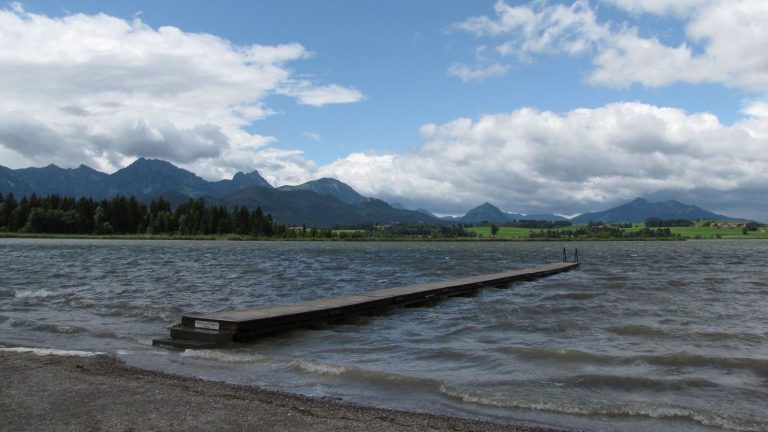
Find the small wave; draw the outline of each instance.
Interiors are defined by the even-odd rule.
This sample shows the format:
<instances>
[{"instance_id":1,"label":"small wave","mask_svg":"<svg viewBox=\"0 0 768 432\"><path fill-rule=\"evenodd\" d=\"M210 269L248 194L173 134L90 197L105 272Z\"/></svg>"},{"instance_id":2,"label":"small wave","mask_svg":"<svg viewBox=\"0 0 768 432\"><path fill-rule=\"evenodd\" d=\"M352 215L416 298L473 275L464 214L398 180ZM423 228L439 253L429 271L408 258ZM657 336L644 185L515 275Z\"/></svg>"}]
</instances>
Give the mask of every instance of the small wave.
<instances>
[{"instance_id":1,"label":"small wave","mask_svg":"<svg viewBox=\"0 0 768 432\"><path fill-rule=\"evenodd\" d=\"M674 353L674 354L651 356L640 356L635 358L653 365L680 367L716 367L722 369L745 369L750 370L764 377L768 377L768 360L751 358L740 358L736 357L732 358L724 357L707 356L684 353Z\"/></svg>"},{"instance_id":2,"label":"small wave","mask_svg":"<svg viewBox=\"0 0 768 432\"><path fill-rule=\"evenodd\" d=\"M19 327L28 329L32 331L36 331L52 333L73 334L86 331L84 328L63 324L41 323L28 320L11 318L10 323L11 327Z\"/></svg>"},{"instance_id":3,"label":"small wave","mask_svg":"<svg viewBox=\"0 0 768 432\"><path fill-rule=\"evenodd\" d=\"M683 337L709 341L726 341L733 340L754 343L765 343L768 339L768 335L752 333L733 333L723 332L702 331L698 332L691 332L682 334Z\"/></svg>"},{"instance_id":4,"label":"small wave","mask_svg":"<svg viewBox=\"0 0 768 432\"><path fill-rule=\"evenodd\" d=\"M81 302L73 303L73 307L81 309L98 309L94 313L101 316L136 318L145 318L156 321L169 322L176 321L181 313L181 309L175 306L152 306L121 301L119 302L103 305L91 302Z\"/></svg>"},{"instance_id":5,"label":"small wave","mask_svg":"<svg viewBox=\"0 0 768 432\"><path fill-rule=\"evenodd\" d=\"M572 292L567 292L565 293L559 293L550 295L543 298L543 300L586 300L594 298L602 295L602 293L594 293Z\"/></svg>"},{"instance_id":6,"label":"small wave","mask_svg":"<svg viewBox=\"0 0 768 432\"><path fill-rule=\"evenodd\" d=\"M678 353L654 355L624 356L615 356L595 354L578 350L562 349L532 348L504 347L503 351L511 353L521 358L531 360L546 360L568 362L580 362L607 365L618 365L634 363L640 361L654 366L685 367L699 368L704 367L712 367L722 369L746 369L764 377L768 377L768 359L708 356L686 353Z\"/></svg>"},{"instance_id":7,"label":"small wave","mask_svg":"<svg viewBox=\"0 0 768 432\"><path fill-rule=\"evenodd\" d=\"M709 331L679 331L663 330L659 328L638 324L630 324L628 325L616 326L605 328L608 332L623 336L656 337L665 337L689 340L716 341L742 341L752 343L763 343L768 339L765 335L750 333L736 333Z\"/></svg>"},{"instance_id":8,"label":"small wave","mask_svg":"<svg viewBox=\"0 0 768 432\"><path fill-rule=\"evenodd\" d=\"M743 432L755 432L764 431L762 425L746 420L729 418L713 414L699 412L691 408L672 406L658 406L637 404L629 405L589 406L580 406L572 404L542 401L533 401L524 399L492 395L480 395L461 391L441 384L440 392L449 397L463 402L494 407L553 412L581 416L638 417L673 420L684 420L706 426L723 428Z\"/></svg>"},{"instance_id":9,"label":"small wave","mask_svg":"<svg viewBox=\"0 0 768 432\"><path fill-rule=\"evenodd\" d=\"M510 352L522 358L533 360L548 360L595 363L599 364L615 363L617 358L609 356L595 354L577 350L567 349L530 348L505 347L504 351Z\"/></svg>"},{"instance_id":10,"label":"small wave","mask_svg":"<svg viewBox=\"0 0 768 432\"><path fill-rule=\"evenodd\" d=\"M10 348L0 348L0 352L6 352L29 353L45 356L49 355L64 356L90 357L107 354L103 352L88 351L70 350L65 350L49 348L40 348L18 347L14 347Z\"/></svg>"},{"instance_id":11,"label":"small wave","mask_svg":"<svg viewBox=\"0 0 768 432\"><path fill-rule=\"evenodd\" d=\"M371 386L380 389L392 388L397 390L408 389L412 392L418 392L422 391L432 394L436 393L442 382L428 378L420 378L394 372L370 370L349 366L322 364L304 360L295 360L289 363L289 367L297 369L301 371L353 380L358 383L363 382L367 383Z\"/></svg>"},{"instance_id":12,"label":"small wave","mask_svg":"<svg viewBox=\"0 0 768 432\"><path fill-rule=\"evenodd\" d=\"M557 379L558 383L574 387L588 388L601 387L614 388L622 390L634 389L667 390L682 390L688 388L703 388L716 387L719 385L709 380L703 379L690 378L684 379L655 379L638 377L607 375L588 374L590 375L579 375L563 379Z\"/></svg>"},{"instance_id":13,"label":"small wave","mask_svg":"<svg viewBox=\"0 0 768 432\"><path fill-rule=\"evenodd\" d=\"M655 337L668 336L669 334L663 330L645 325L633 324L628 325L608 327L607 330L612 333L623 336L653 336Z\"/></svg>"},{"instance_id":14,"label":"small wave","mask_svg":"<svg viewBox=\"0 0 768 432\"><path fill-rule=\"evenodd\" d=\"M39 290L14 290L14 297L18 299L39 298L46 298L56 296L62 294L56 292L45 289Z\"/></svg>"},{"instance_id":15,"label":"small wave","mask_svg":"<svg viewBox=\"0 0 768 432\"><path fill-rule=\"evenodd\" d=\"M294 363L298 368L304 371L326 375L338 376L346 372L347 372L347 368L342 366L330 365L315 363L309 361L303 360L299 360Z\"/></svg>"},{"instance_id":16,"label":"small wave","mask_svg":"<svg viewBox=\"0 0 768 432\"><path fill-rule=\"evenodd\" d=\"M186 350L181 353L181 357L217 360L230 363L254 363L261 362L267 359L267 357L259 354L250 354L233 352L229 352L225 350Z\"/></svg>"},{"instance_id":17,"label":"small wave","mask_svg":"<svg viewBox=\"0 0 768 432\"><path fill-rule=\"evenodd\" d=\"M67 325L47 324L39 324L34 326L32 330L52 333L71 334L81 333L84 329L74 326Z\"/></svg>"}]
</instances>

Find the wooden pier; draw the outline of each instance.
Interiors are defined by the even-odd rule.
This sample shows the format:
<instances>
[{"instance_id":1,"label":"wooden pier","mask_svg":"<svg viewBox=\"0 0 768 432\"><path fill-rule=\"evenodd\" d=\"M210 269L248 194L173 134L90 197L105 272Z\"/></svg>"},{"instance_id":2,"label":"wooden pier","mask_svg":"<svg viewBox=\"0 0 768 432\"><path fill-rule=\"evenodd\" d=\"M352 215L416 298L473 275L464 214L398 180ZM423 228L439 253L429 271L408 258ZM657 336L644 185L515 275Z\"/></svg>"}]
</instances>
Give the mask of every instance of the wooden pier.
<instances>
[{"instance_id":1,"label":"wooden pier","mask_svg":"<svg viewBox=\"0 0 768 432\"><path fill-rule=\"evenodd\" d=\"M577 268L579 263L561 262L538 267L450 280L376 290L329 299L320 299L296 304L237 311L227 311L204 314L183 316L181 323L170 328L170 338L153 340L153 345L180 348L208 348L253 340L261 336L297 328L310 327L341 321L356 316L373 314L395 307L423 304L448 297L472 293L483 287L504 285L515 281L536 279Z\"/></svg>"}]
</instances>

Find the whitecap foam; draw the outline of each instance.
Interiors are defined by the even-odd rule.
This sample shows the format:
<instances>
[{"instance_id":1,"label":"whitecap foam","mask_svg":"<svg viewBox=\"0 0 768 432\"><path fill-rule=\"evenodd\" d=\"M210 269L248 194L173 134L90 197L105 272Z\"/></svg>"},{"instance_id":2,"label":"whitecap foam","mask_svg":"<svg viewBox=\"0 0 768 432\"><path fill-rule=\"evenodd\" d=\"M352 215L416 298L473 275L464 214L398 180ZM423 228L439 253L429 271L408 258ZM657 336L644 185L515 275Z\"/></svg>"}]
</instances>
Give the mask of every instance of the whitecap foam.
<instances>
[{"instance_id":1,"label":"whitecap foam","mask_svg":"<svg viewBox=\"0 0 768 432\"><path fill-rule=\"evenodd\" d=\"M40 290L14 290L14 297L19 299L32 298L45 298L55 296L57 293L46 289L42 289Z\"/></svg>"},{"instance_id":2,"label":"whitecap foam","mask_svg":"<svg viewBox=\"0 0 768 432\"><path fill-rule=\"evenodd\" d=\"M267 359L267 357L262 355L233 352L229 352L224 350L190 350L188 349L181 353L181 357L204 359L215 360L233 363L251 363L263 361Z\"/></svg>"},{"instance_id":3,"label":"whitecap foam","mask_svg":"<svg viewBox=\"0 0 768 432\"><path fill-rule=\"evenodd\" d=\"M336 376L340 375L346 372L348 368L341 366L330 365L314 363L309 361L303 360L299 360L296 362L296 366L303 371L327 375L331 375Z\"/></svg>"},{"instance_id":4,"label":"whitecap foam","mask_svg":"<svg viewBox=\"0 0 768 432\"><path fill-rule=\"evenodd\" d=\"M103 352L71 350L67 350L48 348L15 347L8 348L4 347L0 348L0 352L6 352L29 353L44 356L52 355L59 356L91 357L101 355L107 355Z\"/></svg>"},{"instance_id":5,"label":"whitecap foam","mask_svg":"<svg viewBox=\"0 0 768 432\"><path fill-rule=\"evenodd\" d=\"M685 420L706 426L710 426L745 432L755 432L764 431L759 426L748 420L732 418L701 412L690 408L677 406L657 406L629 404L625 405L599 406L584 406L540 400L536 401L499 396L473 394L457 390L446 385L439 386L440 392L450 397L464 402L495 407L540 411L546 411L581 416L636 417L642 417L658 419L676 419Z\"/></svg>"}]
</instances>

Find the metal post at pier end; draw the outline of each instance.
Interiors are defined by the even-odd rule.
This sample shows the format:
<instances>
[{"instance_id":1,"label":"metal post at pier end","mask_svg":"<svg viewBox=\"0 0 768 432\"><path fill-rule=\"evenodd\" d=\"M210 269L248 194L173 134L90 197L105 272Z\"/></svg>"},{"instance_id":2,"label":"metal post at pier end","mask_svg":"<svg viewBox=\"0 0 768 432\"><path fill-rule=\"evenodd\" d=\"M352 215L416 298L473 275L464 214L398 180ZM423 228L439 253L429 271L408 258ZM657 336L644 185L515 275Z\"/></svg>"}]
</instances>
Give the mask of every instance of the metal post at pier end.
<instances>
[{"instance_id":1,"label":"metal post at pier end","mask_svg":"<svg viewBox=\"0 0 768 432\"><path fill-rule=\"evenodd\" d=\"M562 260L563 262L567 262L567 254L565 246L563 249L563 256Z\"/></svg>"},{"instance_id":2,"label":"metal post at pier end","mask_svg":"<svg viewBox=\"0 0 768 432\"><path fill-rule=\"evenodd\" d=\"M576 247L574 250L575 257L575 261L573 262L579 263L578 250Z\"/></svg>"}]
</instances>

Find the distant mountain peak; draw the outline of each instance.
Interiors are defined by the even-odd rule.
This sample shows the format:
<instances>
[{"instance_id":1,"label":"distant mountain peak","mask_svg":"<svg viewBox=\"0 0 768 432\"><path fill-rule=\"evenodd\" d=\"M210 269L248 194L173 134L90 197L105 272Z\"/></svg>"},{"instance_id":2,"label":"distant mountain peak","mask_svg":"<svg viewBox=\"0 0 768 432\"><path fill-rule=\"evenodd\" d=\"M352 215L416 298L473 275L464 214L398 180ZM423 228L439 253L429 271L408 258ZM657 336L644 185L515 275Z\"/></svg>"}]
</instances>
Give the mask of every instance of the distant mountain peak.
<instances>
[{"instance_id":1,"label":"distant mountain peak","mask_svg":"<svg viewBox=\"0 0 768 432\"><path fill-rule=\"evenodd\" d=\"M245 189L254 187L267 188L271 189L272 185L267 182L256 169L248 174L239 171L235 173L231 180L222 180L217 182L211 183L211 191L217 195L225 195Z\"/></svg>"},{"instance_id":2,"label":"distant mountain peak","mask_svg":"<svg viewBox=\"0 0 768 432\"><path fill-rule=\"evenodd\" d=\"M233 176L232 181L238 183L243 183L247 182L253 185L271 187L271 186L261 175L257 170L254 170L249 173L238 172Z\"/></svg>"},{"instance_id":3,"label":"distant mountain peak","mask_svg":"<svg viewBox=\"0 0 768 432\"><path fill-rule=\"evenodd\" d=\"M487 222L490 223L502 223L510 221L509 216L494 205L488 202L486 202L468 211L460 220L464 222L473 223Z\"/></svg>"},{"instance_id":4,"label":"distant mountain peak","mask_svg":"<svg viewBox=\"0 0 768 432\"><path fill-rule=\"evenodd\" d=\"M130 164L129 163L128 167L140 167L144 166L151 167L170 167L181 170L183 169L176 166L169 162L163 160L157 159L149 159L142 157L140 157Z\"/></svg>"},{"instance_id":5,"label":"distant mountain peak","mask_svg":"<svg viewBox=\"0 0 768 432\"><path fill-rule=\"evenodd\" d=\"M321 195L327 195L335 198L342 202L349 204L358 204L367 202L369 199L360 194L350 186L336 179L330 178L320 178L320 179L309 181L302 184L293 186L288 185L279 187L280 190L288 191L307 190L315 192Z\"/></svg>"},{"instance_id":6,"label":"distant mountain peak","mask_svg":"<svg viewBox=\"0 0 768 432\"><path fill-rule=\"evenodd\" d=\"M325 184L343 184L343 182L333 178L332 178L325 177L314 180L314 182Z\"/></svg>"},{"instance_id":7,"label":"distant mountain peak","mask_svg":"<svg viewBox=\"0 0 768 432\"><path fill-rule=\"evenodd\" d=\"M495 211L502 212L498 207L494 205L489 202L484 202L484 203L478 206L471 210L469 211L476 210Z\"/></svg>"},{"instance_id":8,"label":"distant mountain peak","mask_svg":"<svg viewBox=\"0 0 768 432\"><path fill-rule=\"evenodd\" d=\"M586 213L573 218L571 222L578 223L584 223L590 221L617 222L630 222L639 223L651 218L664 219L682 219L687 220L706 219L727 220L731 218L704 210L694 205L686 204L680 202L672 199L661 202L651 202L641 197L629 202L603 211Z\"/></svg>"}]
</instances>

